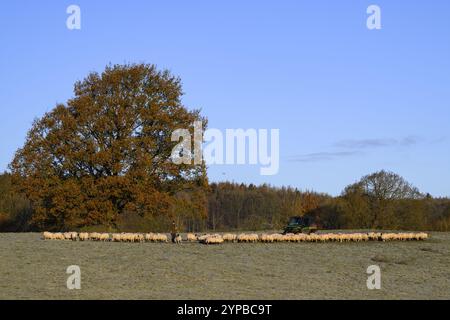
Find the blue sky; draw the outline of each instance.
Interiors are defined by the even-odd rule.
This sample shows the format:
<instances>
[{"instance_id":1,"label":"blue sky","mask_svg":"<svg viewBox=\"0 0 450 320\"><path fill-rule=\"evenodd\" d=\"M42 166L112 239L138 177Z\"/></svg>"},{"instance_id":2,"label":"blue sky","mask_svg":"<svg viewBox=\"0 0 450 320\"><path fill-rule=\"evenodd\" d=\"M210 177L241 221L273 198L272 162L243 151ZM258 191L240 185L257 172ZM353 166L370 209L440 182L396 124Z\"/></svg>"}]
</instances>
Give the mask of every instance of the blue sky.
<instances>
[{"instance_id":1,"label":"blue sky","mask_svg":"<svg viewBox=\"0 0 450 320\"><path fill-rule=\"evenodd\" d=\"M450 131L450 1L317 0L313 1L166 1L11 1L2 3L0 11L0 105L3 122L0 128L0 170L6 169L16 149L21 146L34 118L72 97L73 84L92 71L101 71L108 63L144 62L157 64L161 68L167 68L182 78L185 94L183 101L189 108L201 108L213 128L280 128L280 172L273 176L260 176L258 166L216 166L209 169L211 181L229 180L291 186L337 194L346 186L366 174L382 169L393 170L424 191L437 196L450 196ZM66 29L66 9L71 3L81 7L81 30ZM375 4L381 8L382 30L367 30L367 6Z\"/></svg>"}]
</instances>

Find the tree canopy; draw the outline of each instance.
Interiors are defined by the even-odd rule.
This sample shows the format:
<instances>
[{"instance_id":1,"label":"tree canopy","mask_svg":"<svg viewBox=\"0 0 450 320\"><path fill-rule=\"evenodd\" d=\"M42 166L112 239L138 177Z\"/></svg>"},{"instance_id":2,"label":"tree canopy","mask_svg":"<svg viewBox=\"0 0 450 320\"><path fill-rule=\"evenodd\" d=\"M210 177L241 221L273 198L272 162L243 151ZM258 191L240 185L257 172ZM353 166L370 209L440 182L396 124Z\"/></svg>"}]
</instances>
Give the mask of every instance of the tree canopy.
<instances>
[{"instance_id":1,"label":"tree canopy","mask_svg":"<svg viewBox=\"0 0 450 320\"><path fill-rule=\"evenodd\" d=\"M401 216L399 208L405 208L407 203L417 203L415 200L423 199L423 196L416 187L413 186L402 177L394 173L383 170L378 172L365 176L358 182L349 186L344 190L342 198L341 207L350 225L361 226L368 228L379 228L397 226L401 225L414 215L417 223L422 219L416 216L422 211L412 210L416 206L411 206L410 214L400 218Z\"/></svg>"},{"instance_id":2,"label":"tree canopy","mask_svg":"<svg viewBox=\"0 0 450 320\"><path fill-rule=\"evenodd\" d=\"M57 229L100 224L114 227L121 214L131 212L144 216L164 215L170 217L176 210L175 205L180 203L180 193L186 190L193 192L203 190L208 186L205 165L174 164L171 160L172 150L177 142L170 141L173 131L180 128L193 130L194 121L202 121L206 127L206 119L202 118L199 110L189 110L181 103L182 88L180 79L165 71L158 71L154 65L136 64L108 66L101 74L94 72L74 85L74 97L65 104L59 104L40 119L35 120L22 148L17 151L10 167L14 184L31 202L34 210L32 222L40 227L49 226Z\"/></svg>"}]
</instances>

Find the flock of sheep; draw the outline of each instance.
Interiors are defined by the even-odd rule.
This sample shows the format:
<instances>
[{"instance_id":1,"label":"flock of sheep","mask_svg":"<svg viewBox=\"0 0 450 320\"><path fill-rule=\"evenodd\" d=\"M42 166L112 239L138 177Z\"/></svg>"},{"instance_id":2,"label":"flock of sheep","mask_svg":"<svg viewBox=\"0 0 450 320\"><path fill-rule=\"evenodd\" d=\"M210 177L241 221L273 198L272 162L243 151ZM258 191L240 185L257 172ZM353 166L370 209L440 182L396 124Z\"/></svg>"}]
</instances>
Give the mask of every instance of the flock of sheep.
<instances>
[{"instance_id":1,"label":"flock of sheep","mask_svg":"<svg viewBox=\"0 0 450 320\"><path fill-rule=\"evenodd\" d=\"M225 242L252 243L260 242L264 243L287 242L351 242L374 241L409 241L414 240L418 241L428 239L428 234L422 232L420 233L380 233L371 232L367 233L337 233L315 234L260 234L242 234L238 235L229 233L222 235L217 234L209 235L205 235L198 238L199 242L207 244L217 244Z\"/></svg>"},{"instance_id":2,"label":"flock of sheep","mask_svg":"<svg viewBox=\"0 0 450 320\"><path fill-rule=\"evenodd\" d=\"M43 240L61 240L84 241L98 241L125 242L159 242L164 243L168 242L168 238L166 234L152 233L143 234L139 233L115 233L111 234L107 233L99 233L95 232L91 233L81 232L82 233L73 232L59 233L43 232ZM181 238L177 240L181 242Z\"/></svg>"},{"instance_id":3,"label":"flock of sheep","mask_svg":"<svg viewBox=\"0 0 450 320\"><path fill-rule=\"evenodd\" d=\"M352 242L375 241L409 241L414 240L418 241L428 239L428 234L423 232L417 233L392 233L371 232L367 233L336 233L314 234L260 234L233 234L229 233L223 234L210 234L200 235L188 233L184 239L179 235L175 236L174 243L181 243L182 241L195 242L206 244L221 244L225 242L249 243L302 242ZM43 232L43 240L61 240L84 241L101 241L122 242L139 243L146 242L165 243L169 242L169 238L166 234L156 233L115 233L111 234L107 233L88 233L84 232L80 233L74 232L59 233Z\"/></svg>"}]
</instances>

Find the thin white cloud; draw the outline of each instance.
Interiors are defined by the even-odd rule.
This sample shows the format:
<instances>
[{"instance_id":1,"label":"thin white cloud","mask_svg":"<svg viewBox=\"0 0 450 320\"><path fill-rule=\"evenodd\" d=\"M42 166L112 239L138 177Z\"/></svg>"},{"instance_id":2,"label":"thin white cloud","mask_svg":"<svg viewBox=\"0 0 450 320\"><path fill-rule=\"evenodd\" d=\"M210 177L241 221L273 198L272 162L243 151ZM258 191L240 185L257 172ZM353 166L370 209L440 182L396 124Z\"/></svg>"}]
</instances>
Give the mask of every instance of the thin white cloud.
<instances>
[{"instance_id":1,"label":"thin white cloud","mask_svg":"<svg viewBox=\"0 0 450 320\"><path fill-rule=\"evenodd\" d=\"M330 160L334 160L338 158L347 157L356 155L361 153L358 151L340 151L336 152L320 152L301 155L290 157L289 160L293 162L314 162Z\"/></svg>"},{"instance_id":2,"label":"thin white cloud","mask_svg":"<svg viewBox=\"0 0 450 320\"><path fill-rule=\"evenodd\" d=\"M289 161L296 162L316 162L334 160L341 158L356 156L364 154L367 151L371 149L381 148L398 147L407 148L418 144L425 141L421 138L416 136L408 136L400 139L390 138L357 139L342 140L333 144L333 148L338 149L333 151L317 152L293 156L289 157ZM439 141L443 141L442 137Z\"/></svg>"},{"instance_id":3,"label":"thin white cloud","mask_svg":"<svg viewBox=\"0 0 450 320\"><path fill-rule=\"evenodd\" d=\"M370 139L348 140L342 140L335 143L334 146L339 148L350 149L362 149L399 146L405 147L415 145L419 143L421 139L417 137L413 136L409 136L401 139L388 138L380 139Z\"/></svg>"}]
</instances>

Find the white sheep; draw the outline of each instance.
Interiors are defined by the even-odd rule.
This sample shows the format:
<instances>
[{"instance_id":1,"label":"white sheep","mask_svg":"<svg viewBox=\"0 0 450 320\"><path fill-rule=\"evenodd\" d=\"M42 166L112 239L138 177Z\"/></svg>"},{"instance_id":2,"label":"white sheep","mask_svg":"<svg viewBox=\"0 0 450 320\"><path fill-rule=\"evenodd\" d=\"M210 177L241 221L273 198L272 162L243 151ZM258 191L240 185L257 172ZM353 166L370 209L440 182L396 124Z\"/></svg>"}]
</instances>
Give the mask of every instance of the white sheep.
<instances>
[{"instance_id":1,"label":"white sheep","mask_svg":"<svg viewBox=\"0 0 450 320\"><path fill-rule=\"evenodd\" d=\"M113 233L111 239L112 242L121 242L122 235L117 233Z\"/></svg>"},{"instance_id":2,"label":"white sheep","mask_svg":"<svg viewBox=\"0 0 450 320\"><path fill-rule=\"evenodd\" d=\"M166 234L157 234L156 237L157 242L165 243L169 242L169 240Z\"/></svg>"},{"instance_id":3,"label":"white sheep","mask_svg":"<svg viewBox=\"0 0 450 320\"><path fill-rule=\"evenodd\" d=\"M421 232L416 234L415 235L415 240L427 240L428 238L428 234L423 232Z\"/></svg>"},{"instance_id":4,"label":"white sheep","mask_svg":"<svg viewBox=\"0 0 450 320\"><path fill-rule=\"evenodd\" d=\"M88 241L89 239L89 234L87 233L80 233L79 236L79 240L82 241Z\"/></svg>"},{"instance_id":5,"label":"white sheep","mask_svg":"<svg viewBox=\"0 0 450 320\"><path fill-rule=\"evenodd\" d=\"M53 233L46 231L44 232L43 233L43 239L46 240L53 240L55 239Z\"/></svg>"},{"instance_id":6,"label":"white sheep","mask_svg":"<svg viewBox=\"0 0 450 320\"><path fill-rule=\"evenodd\" d=\"M134 241L135 242L141 243L145 241L145 236L143 234L139 233L137 234L135 234Z\"/></svg>"},{"instance_id":7,"label":"white sheep","mask_svg":"<svg viewBox=\"0 0 450 320\"><path fill-rule=\"evenodd\" d=\"M211 234L206 234L204 235L198 236L198 241L201 242L205 242L203 241L209 237L213 237L213 235Z\"/></svg>"},{"instance_id":8,"label":"white sheep","mask_svg":"<svg viewBox=\"0 0 450 320\"><path fill-rule=\"evenodd\" d=\"M65 238L63 234L61 233L54 233L53 235L54 239L59 240L65 240Z\"/></svg>"},{"instance_id":9,"label":"white sheep","mask_svg":"<svg viewBox=\"0 0 450 320\"><path fill-rule=\"evenodd\" d=\"M260 237L260 241L264 243L272 243L274 242L274 238L273 235L266 234L262 234Z\"/></svg>"},{"instance_id":10,"label":"white sheep","mask_svg":"<svg viewBox=\"0 0 450 320\"><path fill-rule=\"evenodd\" d=\"M210 236L205 239L203 243L208 244L222 244L224 242L223 238L219 236L220 237L214 236Z\"/></svg>"},{"instance_id":11,"label":"white sheep","mask_svg":"<svg viewBox=\"0 0 450 320\"><path fill-rule=\"evenodd\" d=\"M100 233L99 240L100 241L110 241L110 234L108 233L102 233L101 235Z\"/></svg>"},{"instance_id":12,"label":"white sheep","mask_svg":"<svg viewBox=\"0 0 450 320\"><path fill-rule=\"evenodd\" d=\"M235 234L227 233L222 236L222 237L224 241L229 242L236 242L237 240L237 235Z\"/></svg>"},{"instance_id":13,"label":"white sheep","mask_svg":"<svg viewBox=\"0 0 450 320\"><path fill-rule=\"evenodd\" d=\"M198 240L197 235L196 235L192 233L188 233L187 236L187 241L192 242L194 242Z\"/></svg>"},{"instance_id":14,"label":"white sheep","mask_svg":"<svg viewBox=\"0 0 450 320\"><path fill-rule=\"evenodd\" d=\"M366 235L368 235L369 240L376 241L382 240L381 239L382 234L378 232L377 233L373 232L370 232Z\"/></svg>"},{"instance_id":15,"label":"white sheep","mask_svg":"<svg viewBox=\"0 0 450 320\"><path fill-rule=\"evenodd\" d=\"M259 240L259 236L256 234L240 234L237 238L237 240L238 242L253 243L258 241Z\"/></svg>"}]
</instances>

